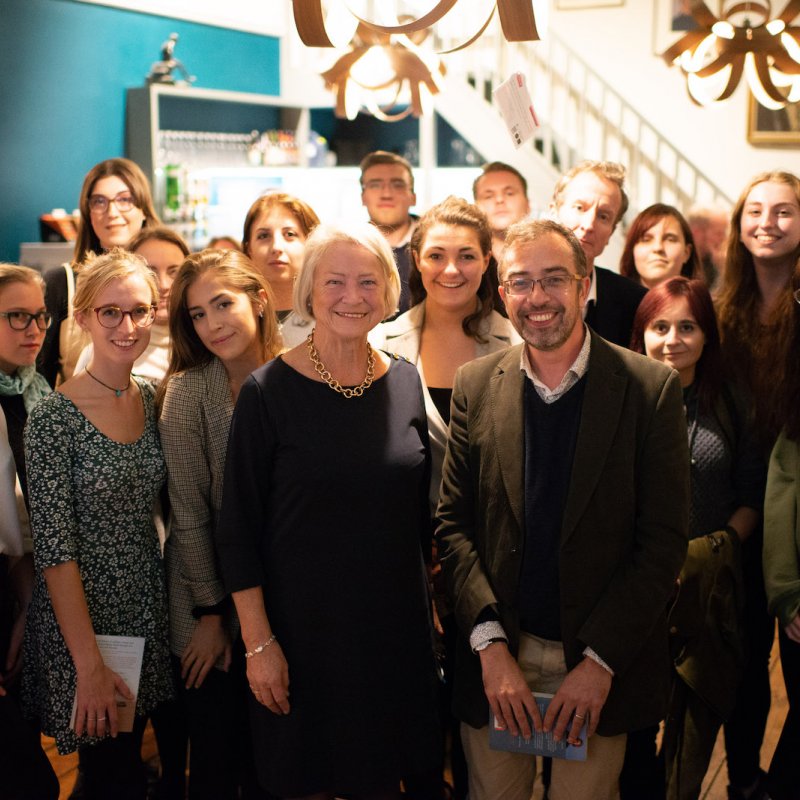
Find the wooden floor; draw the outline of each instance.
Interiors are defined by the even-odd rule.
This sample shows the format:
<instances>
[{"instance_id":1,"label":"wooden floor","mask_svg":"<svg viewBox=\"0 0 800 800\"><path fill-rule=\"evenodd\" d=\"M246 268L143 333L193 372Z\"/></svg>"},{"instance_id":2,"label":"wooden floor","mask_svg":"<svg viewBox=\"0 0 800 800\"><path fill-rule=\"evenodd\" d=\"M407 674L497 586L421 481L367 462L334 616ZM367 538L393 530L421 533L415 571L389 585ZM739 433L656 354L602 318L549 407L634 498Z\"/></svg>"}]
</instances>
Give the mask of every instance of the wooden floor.
<instances>
[{"instance_id":1,"label":"wooden floor","mask_svg":"<svg viewBox=\"0 0 800 800\"><path fill-rule=\"evenodd\" d=\"M772 702L764 741L761 752L761 767L767 770L778 740L788 708L776 641L773 646L770 663ZM704 782L700 800L727 800L727 769L722 736L720 733L709 769ZM43 745L59 778L61 788L59 800L67 800L74 784L77 770L77 755L61 756L57 754L53 740L42 736ZM148 761L156 756L156 747L151 727L147 728L143 748L143 757ZM541 786L536 788L532 800L536 800L542 796Z\"/></svg>"},{"instance_id":2,"label":"wooden floor","mask_svg":"<svg viewBox=\"0 0 800 800\"><path fill-rule=\"evenodd\" d=\"M60 787L59 800L67 800L73 788L76 779L78 758L76 753L61 757L57 752L54 739L42 736L42 744L59 779ZM151 726L148 724L144 738L142 752L143 758L147 761L157 758L157 750Z\"/></svg>"},{"instance_id":3,"label":"wooden floor","mask_svg":"<svg viewBox=\"0 0 800 800\"><path fill-rule=\"evenodd\" d=\"M772 698L770 712L761 752L761 768L767 771L778 741L788 709L788 705L778 651L777 637L774 643L770 659L770 666ZM718 738L710 766L703 785L701 800L727 800L727 769L721 733Z\"/></svg>"}]
</instances>

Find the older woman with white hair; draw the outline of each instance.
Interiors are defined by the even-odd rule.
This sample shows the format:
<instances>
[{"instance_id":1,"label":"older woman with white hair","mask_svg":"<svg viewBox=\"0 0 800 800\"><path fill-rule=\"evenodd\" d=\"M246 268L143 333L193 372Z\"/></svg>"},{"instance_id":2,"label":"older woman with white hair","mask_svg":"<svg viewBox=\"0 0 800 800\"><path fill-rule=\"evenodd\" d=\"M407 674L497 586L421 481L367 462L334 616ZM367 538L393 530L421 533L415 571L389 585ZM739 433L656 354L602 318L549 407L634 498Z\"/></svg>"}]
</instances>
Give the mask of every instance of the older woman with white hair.
<instances>
[{"instance_id":1,"label":"older woman with white hair","mask_svg":"<svg viewBox=\"0 0 800 800\"><path fill-rule=\"evenodd\" d=\"M307 341L255 371L242 387L231 426L217 545L223 576L239 615L245 647L259 780L269 792L285 797L330 798L340 794L361 798L398 798L400 779L436 768L438 753L434 667L422 545L427 537L429 451L426 418L418 372L411 364L372 349L367 339L369 331L396 309L401 284L390 249L376 227L360 225L318 227L307 240L303 267L295 287L294 310L314 325Z\"/></svg>"}]
</instances>

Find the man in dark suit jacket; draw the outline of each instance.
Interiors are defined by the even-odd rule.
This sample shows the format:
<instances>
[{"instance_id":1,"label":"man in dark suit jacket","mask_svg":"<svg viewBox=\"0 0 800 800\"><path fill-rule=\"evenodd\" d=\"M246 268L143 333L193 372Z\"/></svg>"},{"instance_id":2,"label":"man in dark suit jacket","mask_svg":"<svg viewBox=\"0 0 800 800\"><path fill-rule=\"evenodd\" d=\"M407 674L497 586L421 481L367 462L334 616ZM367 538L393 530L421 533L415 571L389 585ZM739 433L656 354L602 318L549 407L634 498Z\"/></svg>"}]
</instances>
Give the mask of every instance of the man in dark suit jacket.
<instances>
[{"instance_id":1,"label":"man in dark suit jacket","mask_svg":"<svg viewBox=\"0 0 800 800\"><path fill-rule=\"evenodd\" d=\"M472 362L457 372L439 508L439 549L460 632L453 700L470 769L470 800L529 800L535 775L533 757L489 750L487 725L490 707L501 727L530 736L530 723L574 744L586 723L589 755L585 763L553 759L552 795L591 800L613 797L624 754L626 733L660 720L665 710L670 672L666 624L667 605L686 552L688 517L688 453L682 395L678 375L663 365L607 343L584 326L580 313L589 287L585 256L576 237L553 221L520 222L509 230L501 268L501 290L512 322L526 343ZM530 690L555 694L542 721Z\"/></svg>"},{"instance_id":2,"label":"man in dark suit jacket","mask_svg":"<svg viewBox=\"0 0 800 800\"><path fill-rule=\"evenodd\" d=\"M586 256L591 282L585 307L584 318L591 328L607 340L624 347L629 346L634 315L647 289L614 272L594 265L595 261L603 252L618 223L623 217L628 207L628 199L624 189L625 170L622 165L612 162L584 161L562 176L556 186L551 206L554 219L573 231L580 242Z\"/></svg>"}]
</instances>

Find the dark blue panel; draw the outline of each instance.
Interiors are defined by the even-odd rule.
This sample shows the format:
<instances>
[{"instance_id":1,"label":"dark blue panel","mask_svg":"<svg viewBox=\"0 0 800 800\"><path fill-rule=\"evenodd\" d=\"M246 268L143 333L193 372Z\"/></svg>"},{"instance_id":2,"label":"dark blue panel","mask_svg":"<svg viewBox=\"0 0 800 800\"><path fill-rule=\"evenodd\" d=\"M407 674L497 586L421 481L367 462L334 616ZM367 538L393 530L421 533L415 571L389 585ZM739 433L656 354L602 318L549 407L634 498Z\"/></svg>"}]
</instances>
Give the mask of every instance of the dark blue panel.
<instances>
[{"instance_id":1,"label":"dark blue panel","mask_svg":"<svg viewBox=\"0 0 800 800\"><path fill-rule=\"evenodd\" d=\"M0 171L0 259L17 261L19 241L38 241L38 216L55 206L75 208L83 176L97 161L124 154L125 88L143 85L151 64L159 58L161 43L174 31L180 36L176 52L202 87L276 95L279 91L279 41L274 38L66 0L2 0L2 20L0 24L0 137L3 165Z\"/></svg>"},{"instance_id":2,"label":"dark blue panel","mask_svg":"<svg viewBox=\"0 0 800 800\"><path fill-rule=\"evenodd\" d=\"M253 130L261 131L281 128L281 108L254 104L223 104L216 101L177 97L162 97L160 104L160 127L165 130L210 131L229 133L248 133Z\"/></svg>"}]
</instances>

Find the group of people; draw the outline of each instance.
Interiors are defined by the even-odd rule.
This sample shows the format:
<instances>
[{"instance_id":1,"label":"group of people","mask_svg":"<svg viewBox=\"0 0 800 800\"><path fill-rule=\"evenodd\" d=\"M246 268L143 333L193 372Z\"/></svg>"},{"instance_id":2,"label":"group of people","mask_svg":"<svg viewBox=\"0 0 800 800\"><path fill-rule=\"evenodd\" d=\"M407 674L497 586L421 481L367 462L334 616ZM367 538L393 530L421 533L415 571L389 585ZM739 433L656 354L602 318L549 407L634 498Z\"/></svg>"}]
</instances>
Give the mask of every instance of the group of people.
<instances>
[{"instance_id":1,"label":"group of people","mask_svg":"<svg viewBox=\"0 0 800 800\"><path fill-rule=\"evenodd\" d=\"M798 797L800 646L800 179L784 171L759 175L746 186L732 214L726 248L710 243L709 219L693 226L671 205L652 205L631 221L618 273L597 264L628 207L621 164L583 161L557 181L548 219L531 220L525 178L507 163L487 163L474 183L474 202L451 196L416 217L412 167L395 154L377 151L361 162L362 198L371 222L321 222L307 201L276 191L254 201L241 236L195 253L157 218L145 175L128 159L106 160L88 172L80 195L81 223L73 261L44 275L21 266L0 264L0 485L5 513L0 521L0 747L5 798L55 798L59 787L38 742L40 731L55 739L59 753L79 752L80 780L73 798L144 798L148 781L140 753L145 724L151 719L159 749L161 798L305 798L530 800L538 765L532 756L490 748L489 726L526 739L543 730L572 746L587 740L586 760L552 759L545 778L550 798L697 798L721 726L728 756L730 799ZM768 776L758 766L770 696L768 664L776 617L790 709ZM139 685L132 687L105 662L97 636L139 637L144 645ZM133 724L123 724L120 708L134 701ZM544 716L532 692L551 695Z\"/></svg>"}]
</instances>

